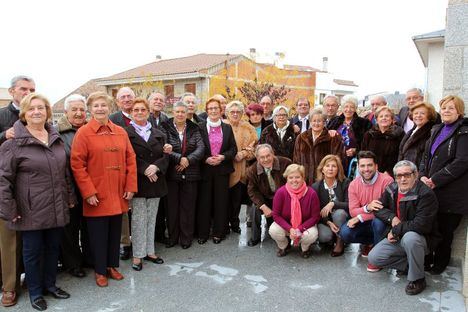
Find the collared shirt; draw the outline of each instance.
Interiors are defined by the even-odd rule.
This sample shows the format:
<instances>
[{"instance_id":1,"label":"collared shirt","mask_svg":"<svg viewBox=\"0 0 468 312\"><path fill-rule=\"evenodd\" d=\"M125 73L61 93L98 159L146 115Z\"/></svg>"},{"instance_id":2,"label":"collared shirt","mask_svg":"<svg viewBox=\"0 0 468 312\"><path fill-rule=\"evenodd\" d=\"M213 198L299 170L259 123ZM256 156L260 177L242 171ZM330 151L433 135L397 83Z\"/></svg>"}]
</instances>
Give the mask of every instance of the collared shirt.
<instances>
[{"instance_id":1,"label":"collared shirt","mask_svg":"<svg viewBox=\"0 0 468 312\"><path fill-rule=\"evenodd\" d=\"M307 116L301 118L299 115L298 118L301 123L301 133L302 133L308 130L307 123L309 120L309 115L305 115Z\"/></svg>"},{"instance_id":2,"label":"collared shirt","mask_svg":"<svg viewBox=\"0 0 468 312\"><path fill-rule=\"evenodd\" d=\"M377 181L379 173L377 170L374 176L371 180L372 181L366 182L362 177L361 175L361 180L363 184L370 185L372 185Z\"/></svg>"},{"instance_id":3,"label":"collared shirt","mask_svg":"<svg viewBox=\"0 0 468 312\"><path fill-rule=\"evenodd\" d=\"M403 126L405 133L408 133L414 126L414 122L408 117L407 117L405 122Z\"/></svg>"},{"instance_id":4,"label":"collared shirt","mask_svg":"<svg viewBox=\"0 0 468 312\"><path fill-rule=\"evenodd\" d=\"M18 111L20 111L20 107L18 107L13 101L11 102L14 108Z\"/></svg>"}]
</instances>

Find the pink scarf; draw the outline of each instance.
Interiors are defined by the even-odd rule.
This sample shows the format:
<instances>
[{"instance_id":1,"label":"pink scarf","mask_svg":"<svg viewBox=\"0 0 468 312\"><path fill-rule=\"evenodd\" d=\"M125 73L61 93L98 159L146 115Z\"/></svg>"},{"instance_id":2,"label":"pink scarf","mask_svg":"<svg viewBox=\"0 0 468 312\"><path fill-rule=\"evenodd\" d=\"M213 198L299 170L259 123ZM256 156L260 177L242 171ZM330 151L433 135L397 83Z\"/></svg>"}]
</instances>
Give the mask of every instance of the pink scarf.
<instances>
[{"instance_id":1,"label":"pink scarf","mask_svg":"<svg viewBox=\"0 0 468 312\"><path fill-rule=\"evenodd\" d=\"M298 228L302 221L302 215L301 211L300 200L307 192L308 188L306 183L304 182L300 188L296 189L292 189L287 183L286 185L286 189L289 194L291 198L291 224L294 229ZM296 245L297 245L300 239L301 238L299 238L294 241L295 246Z\"/></svg>"}]
</instances>

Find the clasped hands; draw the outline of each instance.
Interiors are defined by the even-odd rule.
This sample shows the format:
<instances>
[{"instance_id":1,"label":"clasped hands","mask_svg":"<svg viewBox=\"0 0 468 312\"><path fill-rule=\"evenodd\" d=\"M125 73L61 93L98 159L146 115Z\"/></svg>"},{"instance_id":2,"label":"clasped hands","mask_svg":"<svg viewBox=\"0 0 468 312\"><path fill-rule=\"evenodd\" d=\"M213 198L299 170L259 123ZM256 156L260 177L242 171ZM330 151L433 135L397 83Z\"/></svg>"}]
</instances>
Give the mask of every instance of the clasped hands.
<instances>
[{"instance_id":1,"label":"clasped hands","mask_svg":"<svg viewBox=\"0 0 468 312\"><path fill-rule=\"evenodd\" d=\"M220 164L225 158L225 156L220 154L212 156L211 156L207 158L205 162L210 165L212 166L216 166Z\"/></svg>"}]
</instances>

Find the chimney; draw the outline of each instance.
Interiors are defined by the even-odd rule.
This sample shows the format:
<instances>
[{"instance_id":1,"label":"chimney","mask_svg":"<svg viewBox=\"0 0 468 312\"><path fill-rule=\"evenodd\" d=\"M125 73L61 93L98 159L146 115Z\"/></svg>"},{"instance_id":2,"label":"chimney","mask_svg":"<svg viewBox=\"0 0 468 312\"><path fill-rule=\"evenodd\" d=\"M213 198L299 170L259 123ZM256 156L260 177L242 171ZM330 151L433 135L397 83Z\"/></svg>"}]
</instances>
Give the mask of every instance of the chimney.
<instances>
[{"instance_id":1,"label":"chimney","mask_svg":"<svg viewBox=\"0 0 468 312\"><path fill-rule=\"evenodd\" d=\"M322 71L324 72L328 72L328 57L323 57L322 60Z\"/></svg>"},{"instance_id":2,"label":"chimney","mask_svg":"<svg viewBox=\"0 0 468 312\"><path fill-rule=\"evenodd\" d=\"M250 48L249 52L250 58L252 61L256 62L257 55L256 50L255 48Z\"/></svg>"},{"instance_id":3,"label":"chimney","mask_svg":"<svg viewBox=\"0 0 468 312\"><path fill-rule=\"evenodd\" d=\"M161 55L156 55L156 61L160 61L162 59Z\"/></svg>"},{"instance_id":4,"label":"chimney","mask_svg":"<svg viewBox=\"0 0 468 312\"><path fill-rule=\"evenodd\" d=\"M279 68L284 68L283 60L285 56L286 55L282 52L275 52L274 65Z\"/></svg>"}]
</instances>

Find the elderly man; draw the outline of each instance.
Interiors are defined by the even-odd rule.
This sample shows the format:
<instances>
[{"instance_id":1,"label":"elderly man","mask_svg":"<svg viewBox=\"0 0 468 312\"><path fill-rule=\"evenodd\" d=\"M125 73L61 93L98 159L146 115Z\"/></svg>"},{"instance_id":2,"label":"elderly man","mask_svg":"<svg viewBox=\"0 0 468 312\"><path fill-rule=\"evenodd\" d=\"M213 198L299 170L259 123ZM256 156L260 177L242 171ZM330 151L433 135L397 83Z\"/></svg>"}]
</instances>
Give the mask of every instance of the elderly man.
<instances>
[{"instance_id":1,"label":"elderly man","mask_svg":"<svg viewBox=\"0 0 468 312\"><path fill-rule=\"evenodd\" d=\"M193 93L187 92L181 96L181 101L185 103L187 106L187 119L197 124L202 121L204 121L196 114L197 108L197 99Z\"/></svg>"},{"instance_id":2,"label":"elderly man","mask_svg":"<svg viewBox=\"0 0 468 312\"><path fill-rule=\"evenodd\" d=\"M383 221L390 229L385 239L378 243L369 254L369 262L376 266L396 269L401 274L407 274L408 283L405 289L407 295L416 295L423 291L426 287L424 267L424 260L430 249L434 246L437 235L436 218L438 207L437 198L432 190L418 179L416 164L406 160L402 160L395 165L393 170L396 181L387 187L380 200L383 207L375 213L376 217Z\"/></svg>"},{"instance_id":3,"label":"elderly man","mask_svg":"<svg viewBox=\"0 0 468 312\"><path fill-rule=\"evenodd\" d=\"M252 223L252 237L248 242L248 246L256 246L261 240L261 215L263 214L266 218L268 227L273 224L272 213L272 203L275 191L287 182L283 176L283 174L288 165L292 163L288 158L275 156L272 147L268 144L259 144L256 148L255 154L257 161L248 168L246 173L247 177L247 190L250 198L255 206L251 217ZM268 233L268 228L266 232Z\"/></svg>"},{"instance_id":4,"label":"elderly man","mask_svg":"<svg viewBox=\"0 0 468 312\"><path fill-rule=\"evenodd\" d=\"M333 95L329 95L324 98L323 103L324 111L327 117L326 123L327 129L329 125L331 120L337 116L337 114L339 106L339 101L337 97Z\"/></svg>"},{"instance_id":5,"label":"elderly man","mask_svg":"<svg viewBox=\"0 0 468 312\"><path fill-rule=\"evenodd\" d=\"M19 267L21 256L21 238L19 233L8 228L6 221L0 219L0 265L1 269L0 274L3 295L1 300L1 304L6 307L15 305L17 301L17 292L20 287L20 272ZM0 145L4 143L6 140L14 138L13 124L19 119L19 115L20 103L24 97L35 91L35 83L32 78L25 76L16 76L11 81L10 87L8 90L13 99L8 106L0 109Z\"/></svg>"},{"instance_id":6,"label":"elderly man","mask_svg":"<svg viewBox=\"0 0 468 312\"><path fill-rule=\"evenodd\" d=\"M131 88L127 87L123 87L118 90L116 97L117 103L119 111L115 112L108 117L114 123L124 128L130 125L131 119L131 114L134 102L135 97L135 93ZM128 213L124 213L122 217L121 247L120 254L120 260L126 260L130 259L131 247L129 218Z\"/></svg>"},{"instance_id":7,"label":"elderly man","mask_svg":"<svg viewBox=\"0 0 468 312\"><path fill-rule=\"evenodd\" d=\"M294 130L296 134L302 133L308 130L310 126L309 120L310 104L309 100L306 98L299 98L297 102L296 103L296 107L297 115L292 118L291 122L294 126Z\"/></svg>"},{"instance_id":8,"label":"elderly man","mask_svg":"<svg viewBox=\"0 0 468 312\"><path fill-rule=\"evenodd\" d=\"M385 225L379 220L374 218L374 212L382 208L382 203L378 200L385 189L394 180L386 173L382 173L378 172L378 165L376 162L376 155L370 151L360 151L357 156L359 176L350 183L348 190L350 220L341 226L340 233L342 240L346 243L359 243L364 245L361 251L362 257L367 257L369 252L381 239L385 230ZM367 271L372 272L376 272L382 269L369 263L367 267Z\"/></svg>"},{"instance_id":9,"label":"elderly man","mask_svg":"<svg viewBox=\"0 0 468 312\"><path fill-rule=\"evenodd\" d=\"M378 108L382 106L386 106L387 104L386 98L385 97L381 95L379 95L371 97L370 101L371 107L371 111L366 117L370 122L371 120L372 125L375 125L376 123L375 113Z\"/></svg>"},{"instance_id":10,"label":"elderly man","mask_svg":"<svg viewBox=\"0 0 468 312\"><path fill-rule=\"evenodd\" d=\"M398 117L400 124L404 129L405 133L407 133L413 128L414 124L411 118L409 118L409 112L410 110L416 103L421 102L425 99L424 98L422 91L418 88L414 88L409 90L406 92L406 98L405 98L407 106L402 107L399 112Z\"/></svg>"},{"instance_id":11,"label":"elderly man","mask_svg":"<svg viewBox=\"0 0 468 312\"><path fill-rule=\"evenodd\" d=\"M273 115L272 115L274 107L273 101L271 97L268 95L266 95L262 97L259 104L264 108L264 119L268 121L273 119Z\"/></svg>"},{"instance_id":12,"label":"elderly man","mask_svg":"<svg viewBox=\"0 0 468 312\"><path fill-rule=\"evenodd\" d=\"M82 208L82 199L75 183L73 183L73 192L75 195L77 203L73 209L70 209L70 223L65 226L61 243L61 250L63 266L72 275L80 278L86 276L83 267L85 260L83 254L89 259L89 240L83 217ZM72 94L65 99L64 104L64 109L65 113L58 121L56 127L64 143L65 151L68 159L70 159L71 146L77 130L86 123L86 100L81 94ZM86 262L90 264L91 260ZM70 177L72 175L70 170ZM83 251L80 249L80 245Z\"/></svg>"},{"instance_id":13,"label":"elderly man","mask_svg":"<svg viewBox=\"0 0 468 312\"><path fill-rule=\"evenodd\" d=\"M160 128L160 125L169 119L167 115L164 113L165 101L166 99L164 95L160 92L154 92L152 93L151 93L148 99L150 107L151 112L150 116L148 120L151 124L152 126L156 128Z\"/></svg>"}]
</instances>

